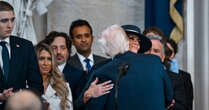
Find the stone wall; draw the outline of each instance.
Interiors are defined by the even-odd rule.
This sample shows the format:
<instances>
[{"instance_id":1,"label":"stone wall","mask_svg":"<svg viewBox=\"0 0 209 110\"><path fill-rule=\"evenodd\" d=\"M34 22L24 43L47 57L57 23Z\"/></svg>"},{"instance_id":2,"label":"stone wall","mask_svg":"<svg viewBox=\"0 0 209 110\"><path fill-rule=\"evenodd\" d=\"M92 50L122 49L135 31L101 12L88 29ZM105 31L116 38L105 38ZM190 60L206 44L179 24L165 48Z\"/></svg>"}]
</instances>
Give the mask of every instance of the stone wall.
<instances>
[{"instance_id":1,"label":"stone wall","mask_svg":"<svg viewBox=\"0 0 209 110\"><path fill-rule=\"evenodd\" d=\"M53 30L56 30L65 32L69 33L69 27L72 21L76 20L77 19L83 19L87 20L91 24L93 28L94 40L93 49L94 53L101 55L104 55L101 50L97 41L102 31L103 30L107 27L113 24L120 24L118 25L127 24L134 24L138 26L143 29L144 23L144 0L54 0L52 4L50 5L48 14L47 15L47 31L49 32Z\"/></svg>"},{"instance_id":2,"label":"stone wall","mask_svg":"<svg viewBox=\"0 0 209 110\"><path fill-rule=\"evenodd\" d=\"M42 40L47 33L53 30L61 31L64 32L69 33L69 27L72 21L76 20L77 19L84 19L88 21L92 25L93 29L94 38L93 49L94 53L104 56L105 56L102 52L98 43L98 38L101 34L102 30L103 30L107 27L113 24L117 24L121 25L126 24L134 24L140 27L143 32L144 28L144 5L145 1L143 0L54 0L50 6L48 8L48 12L47 14L40 17L36 15L34 18L34 24L36 29L37 37L38 41ZM186 62L185 57L183 51L184 50L186 49L185 45L186 45L184 41L181 41L179 45L179 51L177 55L177 58L179 62L180 68L184 68L187 66L182 62ZM73 48L73 55L75 52L75 48Z\"/></svg>"}]
</instances>

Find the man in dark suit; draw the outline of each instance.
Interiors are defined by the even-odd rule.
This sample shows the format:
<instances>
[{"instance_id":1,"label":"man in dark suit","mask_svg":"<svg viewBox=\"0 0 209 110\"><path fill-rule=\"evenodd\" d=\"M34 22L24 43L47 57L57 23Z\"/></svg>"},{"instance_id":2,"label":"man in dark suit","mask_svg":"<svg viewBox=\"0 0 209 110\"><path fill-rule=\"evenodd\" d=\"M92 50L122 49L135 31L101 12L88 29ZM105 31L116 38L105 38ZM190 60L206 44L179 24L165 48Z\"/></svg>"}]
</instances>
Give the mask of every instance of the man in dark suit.
<instances>
[{"instance_id":1,"label":"man in dark suit","mask_svg":"<svg viewBox=\"0 0 209 110\"><path fill-rule=\"evenodd\" d=\"M77 51L77 53L73 56L71 57L69 63L75 67L81 70L87 71L91 71L87 69L91 69L92 66L102 61L106 60L105 58L97 55L93 54L91 47L93 42L93 32L92 28L88 22L89 21L79 19L74 21L73 21L70 27L70 37L72 41L72 43L75 47Z\"/></svg>"},{"instance_id":2,"label":"man in dark suit","mask_svg":"<svg viewBox=\"0 0 209 110\"><path fill-rule=\"evenodd\" d=\"M74 101L77 97L78 97L80 92L82 89L82 85L84 85L83 83L79 83L83 81L84 80L81 80L83 76L84 72L85 71L82 71L73 67L74 66L69 65L68 61L71 50L71 42L67 34L63 32L51 31L46 37L43 42L44 42L49 45L50 45L56 58L56 61L58 65L59 70L64 73L65 78L69 84L71 88Z\"/></svg>"},{"instance_id":3,"label":"man in dark suit","mask_svg":"<svg viewBox=\"0 0 209 110\"><path fill-rule=\"evenodd\" d=\"M102 35L100 42L104 47L104 50L106 54L113 58L113 60L107 63L94 71L93 72L86 86L88 87L90 83L95 77L99 78L101 82L111 79L113 83L115 83L114 89L108 94L98 98L94 98L90 100L87 104L87 110L118 110L134 110L165 110L166 105L170 105L173 95L171 83L163 67L159 58L155 56L151 55L137 54L128 51L129 47L129 42L125 32L121 27L117 25L113 25L105 30ZM126 74L119 71L122 70L123 72L123 66L120 65L125 63L127 63L129 66ZM126 68L126 64L124 67Z\"/></svg>"},{"instance_id":4,"label":"man in dark suit","mask_svg":"<svg viewBox=\"0 0 209 110\"><path fill-rule=\"evenodd\" d=\"M85 72L82 70L76 68L71 65L66 61L70 61L71 59L69 56L71 52L71 42L67 34L62 32L52 31L46 37L43 42L44 42L51 46L54 54L55 54L58 65L59 70L64 73L65 78L69 84L71 88L72 92L73 99L74 105L74 109L78 109L82 108L79 106L83 106L84 103L82 102L77 104L76 101L80 95L86 83L88 78L86 72ZM103 85L101 84L93 83L94 89L98 89L103 87ZM100 96L100 93L99 95L95 94L93 95ZM90 89L93 91L96 91L94 90Z\"/></svg>"},{"instance_id":5,"label":"man in dark suit","mask_svg":"<svg viewBox=\"0 0 209 110\"><path fill-rule=\"evenodd\" d=\"M183 81L184 82L184 86L186 98L186 110L192 110L193 106L193 85L191 79L191 77L189 73L184 71L180 69L179 70L178 63L175 57L178 51L178 46L176 42L171 39L169 39L168 41L167 39L166 45L167 49L166 47L166 55L169 59L169 62L170 66L169 64L170 68L169 66L170 71L171 71L179 75Z\"/></svg>"},{"instance_id":6,"label":"man in dark suit","mask_svg":"<svg viewBox=\"0 0 209 110\"><path fill-rule=\"evenodd\" d=\"M14 92L24 88L27 86L33 90L40 92L41 94L43 93L43 89L42 80L38 64L36 55L33 46L31 42L21 38L12 36L11 35L12 29L13 31L15 17L14 15L14 11L12 6L6 2L2 1L0 1L0 101L4 101L7 97L12 96Z\"/></svg>"},{"instance_id":7,"label":"man in dark suit","mask_svg":"<svg viewBox=\"0 0 209 110\"><path fill-rule=\"evenodd\" d=\"M171 107L170 106L169 110L186 110L186 96L185 92L184 83L182 79L181 80L181 76L173 72L169 71L169 68L167 68L166 69L167 65L165 65L165 68L170 79L171 79L172 84L174 91L174 100L172 100L176 103ZM165 59L165 45L166 41L164 40L162 36L156 35L149 35L146 37L150 38L151 42L152 42L152 46L150 50L149 49L148 53L159 56L160 57L162 62L165 64L167 63L164 62L167 62L167 59Z\"/></svg>"}]
</instances>

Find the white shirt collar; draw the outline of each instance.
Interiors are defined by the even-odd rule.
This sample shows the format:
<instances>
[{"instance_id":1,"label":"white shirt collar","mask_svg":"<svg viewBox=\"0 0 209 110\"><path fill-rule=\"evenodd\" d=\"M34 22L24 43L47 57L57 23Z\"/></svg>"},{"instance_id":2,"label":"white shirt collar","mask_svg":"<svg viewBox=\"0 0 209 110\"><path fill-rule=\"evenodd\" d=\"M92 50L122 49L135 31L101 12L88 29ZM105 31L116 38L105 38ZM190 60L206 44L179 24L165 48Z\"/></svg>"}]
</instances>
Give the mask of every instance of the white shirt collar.
<instances>
[{"instance_id":1,"label":"white shirt collar","mask_svg":"<svg viewBox=\"0 0 209 110\"><path fill-rule=\"evenodd\" d=\"M66 62L60 65L58 65L58 67L61 73L62 71L63 73L64 68L66 64Z\"/></svg>"},{"instance_id":2,"label":"white shirt collar","mask_svg":"<svg viewBox=\"0 0 209 110\"><path fill-rule=\"evenodd\" d=\"M8 50L9 54L10 59L11 58L11 54L10 41L9 37L6 38L2 40L0 40L0 42L3 41L7 42L6 46ZM2 53L1 54L2 51L2 47L0 45L0 68L3 68Z\"/></svg>"},{"instance_id":3,"label":"white shirt collar","mask_svg":"<svg viewBox=\"0 0 209 110\"><path fill-rule=\"evenodd\" d=\"M8 36L7 38L6 38L2 40L0 40L0 42L3 41L7 42L6 46L7 45L11 44L10 43L10 40Z\"/></svg>"},{"instance_id":4,"label":"white shirt collar","mask_svg":"<svg viewBox=\"0 0 209 110\"><path fill-rule=\"evenodd\" d=\"M76 54L77 54L82 65L83 67L84 72L86 69L86 62L83 61L86 59L83 55L82 55L77 52ZM90 65L93 66L94 64L93 53L91 52L89 56L88 55L88 59L90 60Z\"/></svg>"}]
</instances>

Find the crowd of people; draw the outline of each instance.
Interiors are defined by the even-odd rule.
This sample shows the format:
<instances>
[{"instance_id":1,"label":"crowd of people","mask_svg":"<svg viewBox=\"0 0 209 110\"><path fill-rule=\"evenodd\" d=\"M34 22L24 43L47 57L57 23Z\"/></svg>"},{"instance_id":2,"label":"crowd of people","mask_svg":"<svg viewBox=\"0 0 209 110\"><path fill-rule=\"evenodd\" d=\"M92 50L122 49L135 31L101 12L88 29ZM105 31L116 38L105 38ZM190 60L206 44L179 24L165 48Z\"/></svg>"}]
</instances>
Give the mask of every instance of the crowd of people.
<instances>
[{"instance_id":1,"label":"crowd of people","mask_svg":"<svg viewBox=\"0 0 209 110\"><path fill-rule=\"evenodd\" d=\"M62 32L52 31L41 41L34 47L30 41L10 35L14 27L15 19L14 8L8 3L0 0L0 110L88 110L128 110L132 109L137 110L192 110L193 102L193 89L190 74L184 71L179 69L177 61L175 57L178 51L178 46L176 42L164 36L163 32L157 27L152 26L145 29L142 34L140 28L134 25L113 25L106 28L102 33L99 39L103 53L110 57L107 58L94 54L92 50L92 44L94 40L93 29L87 20L79 19L72 22L69 29L69 34ZM76 53L71 56L71 50L72 44L76 49Z\"/></svg>"}]
</instances>

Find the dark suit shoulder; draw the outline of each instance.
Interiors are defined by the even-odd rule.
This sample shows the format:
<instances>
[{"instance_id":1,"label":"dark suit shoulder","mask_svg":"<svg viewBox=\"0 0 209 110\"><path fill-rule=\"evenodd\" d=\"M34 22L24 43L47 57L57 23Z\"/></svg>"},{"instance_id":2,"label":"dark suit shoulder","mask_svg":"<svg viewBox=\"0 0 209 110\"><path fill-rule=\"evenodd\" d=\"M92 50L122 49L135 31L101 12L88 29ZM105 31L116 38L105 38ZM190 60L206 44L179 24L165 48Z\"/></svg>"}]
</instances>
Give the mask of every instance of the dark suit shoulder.
<instances>
[{"instance_id":1,"label":"dark suit shoulder","mask_svg":"<svg viewBox=\"0 0 209 110\"><path fill-rule=\"evenodd\" d=\"M32 42L23 38L18 37L14 36L10 36L11 40L13 40L17 43L26 44L32 44Z\"/></svg>"},{"instance_id":2,"label":"dark suit shoulder","mask_svg":"<svg viewBox=\"0 0 209 110\"><path fill-rule=\"evenodd\" d=\"M63 71L64 74L68 74L72 72L75 73L83 73L83 71L79 69L76 68L68 63L66 63L66 64Z\"/></svg>"},{"instance_id":3,"label":"dark suit shoulder","mask_svg":"<svg viewBox=\"0 0 209 110\"><path fill-rule=\"evenodd\" d=\"M182 75L184 77L190 78L191 80L191 76L190 73L187 72L180 69L179 70L180 75Z\"/></svg>"},{"instance_id":4,"label":"dark suit shoulder","mask_svg":"<svg viewBox=\"0 0 209 110\"><path fill-rule=\"evenodd\" d=\"M94 65L99 63L105 61L107 58L97 55L93 54L93 58L95 63Z\"/></svg>"},{"instance_id":5,"label":"dark suit shoulder","mask_svg":"<svg viewBox=\"0 0 209 110\"><path fill-rule=\"evenodd\" d=\"M101 67L111 61L113 60L111 59L106 59L94 65L93 66L91 70L91 72Z\"/></svg>"},{"instance_id":6,"label":"dark suit shoulder","mask_svg":"<svg viewBox=\"0 0 209 110\"><path fill-rule=\"evenodd\" d=\"M167 71L167 75L168 74L170 78L180 78L180 75L170 71Z\"/></svg>"}]
</instances>

